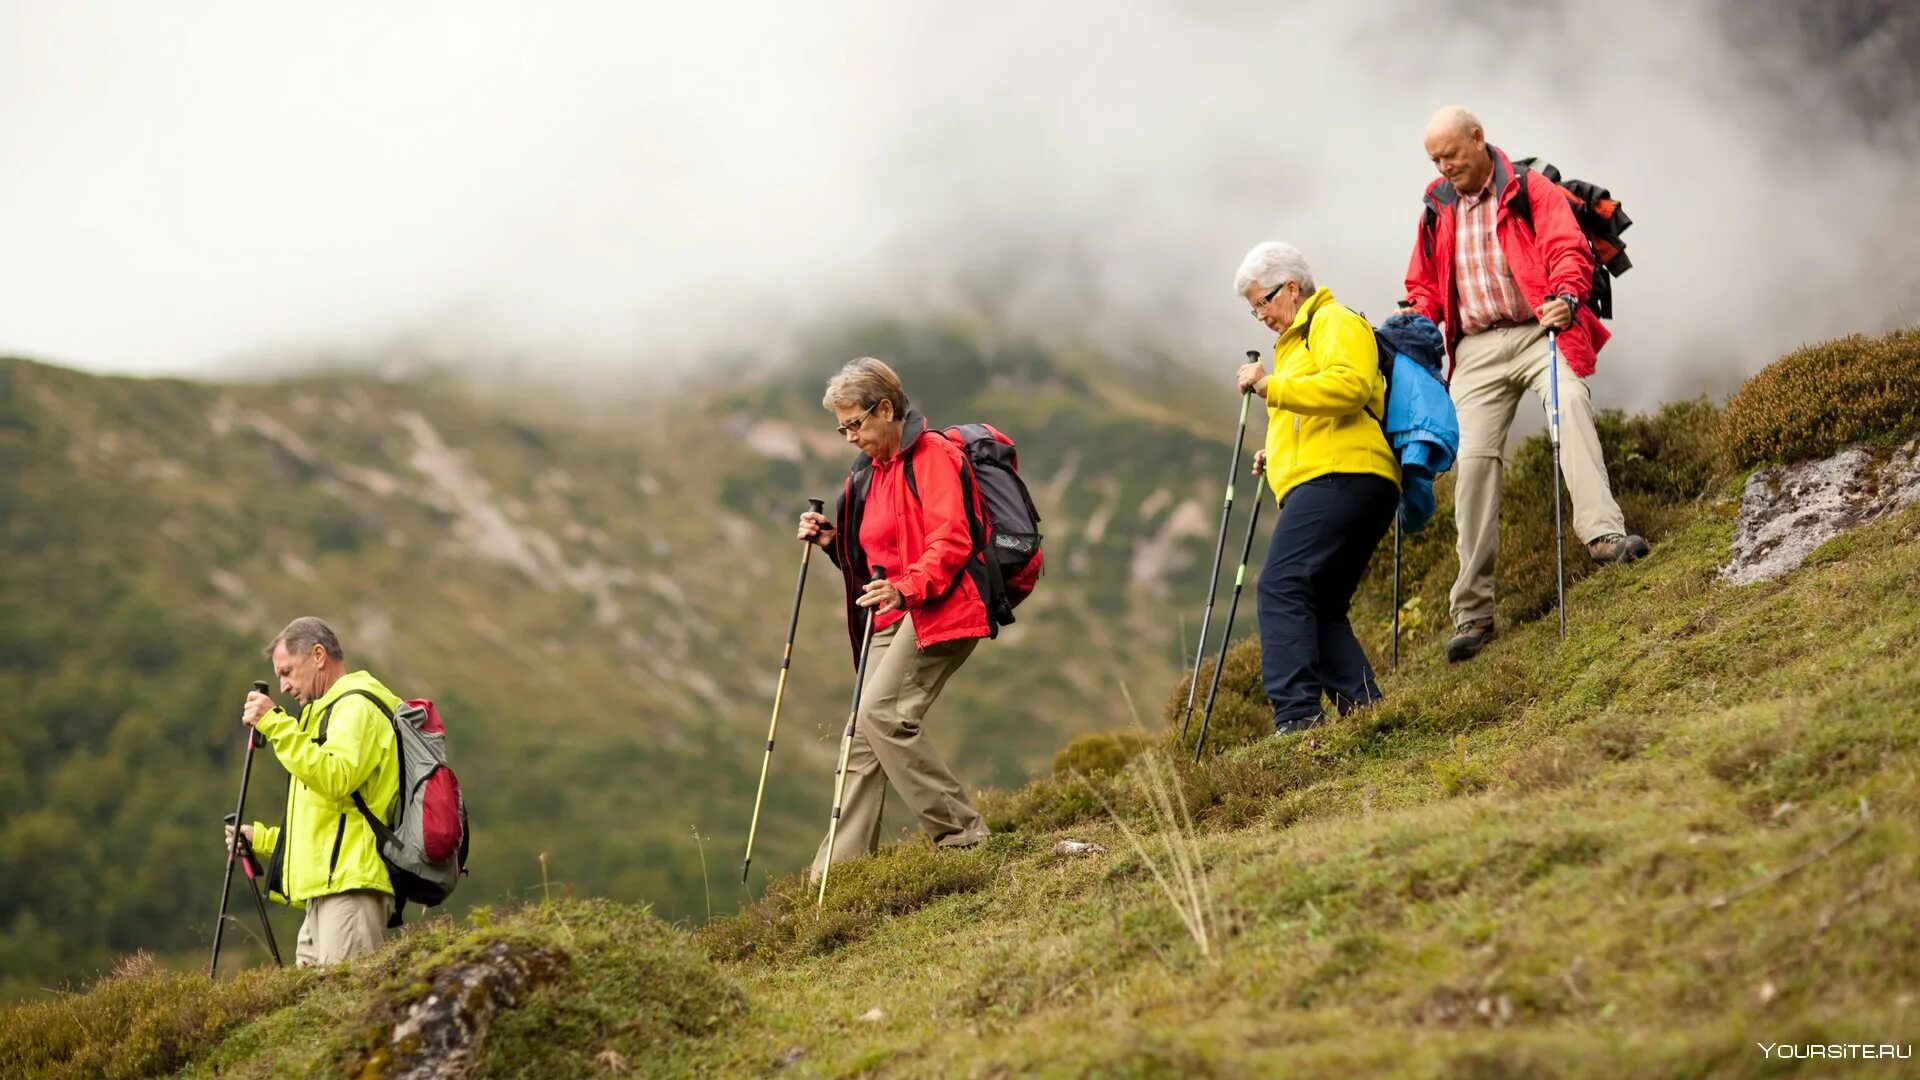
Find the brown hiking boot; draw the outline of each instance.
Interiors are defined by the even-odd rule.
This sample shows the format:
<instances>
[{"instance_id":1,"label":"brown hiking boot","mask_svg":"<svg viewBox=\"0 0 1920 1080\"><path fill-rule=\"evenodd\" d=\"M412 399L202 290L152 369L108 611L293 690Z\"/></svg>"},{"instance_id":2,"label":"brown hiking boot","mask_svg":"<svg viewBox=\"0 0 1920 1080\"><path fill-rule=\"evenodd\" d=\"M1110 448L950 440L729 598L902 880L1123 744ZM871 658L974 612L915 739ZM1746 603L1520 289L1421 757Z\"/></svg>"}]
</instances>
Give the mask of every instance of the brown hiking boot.
<instances>
[{"instance_id":1,"label":"brown hiking boot","mask_svg":"<svg viewBox=\"0 0 1920 1080\"><path fill-rule=\"evenodd\" d=\"M1448 661L1454 663L1465 661L1475 656L1496 636L1493 618L1472 620L1458 627L1456 635L1450 640L1447 649Z\"/></svg>"},{"instance_id":2,"label":"brown hiking boot","mask_svg":"<svg viewBox=\"0 0 1920 1080\"><path fill-rule=\"evenodd\" d=\"M1602 536L1587 544L1590 555L1595 562L1603 564L1628 563L1648 555L1650 547L1641 536L1615 533Z\"/></svg>"}]
</instances>

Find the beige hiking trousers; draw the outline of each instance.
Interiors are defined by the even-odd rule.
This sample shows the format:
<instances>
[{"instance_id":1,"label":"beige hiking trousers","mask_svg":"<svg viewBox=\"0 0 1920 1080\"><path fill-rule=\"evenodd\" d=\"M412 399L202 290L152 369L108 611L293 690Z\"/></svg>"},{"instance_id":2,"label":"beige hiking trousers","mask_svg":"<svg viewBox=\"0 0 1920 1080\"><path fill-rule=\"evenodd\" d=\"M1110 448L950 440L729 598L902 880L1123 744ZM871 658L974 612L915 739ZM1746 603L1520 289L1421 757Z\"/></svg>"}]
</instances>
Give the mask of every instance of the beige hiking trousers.
<instances>
[{"instance_id":1,"label":"beige hiking trousers","mask_svg":"<svg viewBox=\"0 0 1920 1080\"><path fill-rule=\"evenodd\" d=\"M1459 574L1449 596L1454 626L1494 616L1494 565L1499 542L1499 516L1506 441L1518 402L1529 389L1550 409L1549 346L1545 327L1530 325L1494 328L1464 338L1456 345L1450 391L1459 419L1460 449L1456 487L1456 516ZM1559 364L1559 389L1562 473L1572 505L1572 529L1583 542L1625 531L1623 514L1612 495L1585 382L1573 374L1562 357Z\"/></svg>"},{"instance_id":2,"label":"beige hiking trousers","mask_svg":"<svg viewBox=\"0 0 1920 1080\"><path fill-rule=\"evenodd\" d=\"M847 770L841 816L835 834L833 863L876 851L880 840L882 810L887 785L890 781L931 838L942 847L967 847L988 835L986 824L921 728L922 720L949 678L967 660L978 639L950 640L924 649L917 647L910 616L874 635ZM828 846L823 837L811 869L816 877L827 866Z\"/></svg>"},{"instance_id":3,"label":"beige hiking trousers","mask_svg":"<svg viewBox=\"0 0 1920 1080\"><path fill-rule=\"evenodd\" d=\"M346 892L315 897L305 901L305 916L297 936L296 965L301 967L336 963L376 951L384 941L385 930L394 908L394 896L375 890L354 890Z\"/></svg>"}]
</instances>

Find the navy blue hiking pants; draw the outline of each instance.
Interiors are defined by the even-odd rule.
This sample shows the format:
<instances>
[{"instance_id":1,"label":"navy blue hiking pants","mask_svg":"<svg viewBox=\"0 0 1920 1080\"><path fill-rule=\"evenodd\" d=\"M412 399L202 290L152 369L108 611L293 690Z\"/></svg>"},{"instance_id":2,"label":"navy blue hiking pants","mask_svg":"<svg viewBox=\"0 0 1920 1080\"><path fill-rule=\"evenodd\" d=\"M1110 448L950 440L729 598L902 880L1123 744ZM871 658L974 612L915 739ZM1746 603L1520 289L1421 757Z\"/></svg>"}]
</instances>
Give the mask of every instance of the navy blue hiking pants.
<instances>
[{"instance_id":1,"label":"navy blue hiking pants","mask_svg":"<svg viewBox=\"0 0 1920 1080\"><path fill-rule=\"evenodd\" d=\"M1400 497L1394 482L1373 474L1337 473L1308 480L1287 493L1257 585L1262 678L1277 730L1297 730L1320 718L1322 694L1330 697L1342 715L1381 696L1372 671L1348 619L1349 606L1373 552L1390 525Z\"/></svg>"}]
</instances>

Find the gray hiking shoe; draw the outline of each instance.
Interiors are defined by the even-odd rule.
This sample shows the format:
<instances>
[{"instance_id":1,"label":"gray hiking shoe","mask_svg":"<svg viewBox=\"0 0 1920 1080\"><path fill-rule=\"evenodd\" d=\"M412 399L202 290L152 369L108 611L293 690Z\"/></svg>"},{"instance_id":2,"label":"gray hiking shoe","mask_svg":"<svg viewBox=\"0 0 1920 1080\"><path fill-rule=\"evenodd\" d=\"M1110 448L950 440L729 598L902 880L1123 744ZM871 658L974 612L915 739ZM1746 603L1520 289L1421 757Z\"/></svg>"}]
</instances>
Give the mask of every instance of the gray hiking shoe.
<instances>
[{"instance_id":1,"label":"gray hiking shoe","mask_svg":"<svg viewBox=\"0 0 1920 1080\"><path fill-rule=\"evenodd\" d=\"M1447 649L1447 659L1453 663L1462 662L1475 656L1496 636L1493 618L1472 620L1458 627L1456 634L1449 642Z\"/></svg>"},{"instance_id":2,"label":"gray hiking shoe","mask_svg":"<svg viewBox=\"0 0 1920 1080\"><path fill-rule=\"evenodd\" d=\"M1275 721L1275 736L1282 736L1304 732L1320 725L1326 721L1323 714L1289 721Z\"/></svg>"},{"instance_id":3,"label":"gray hiking shoe","mask_svg":"<svg viewBox=\"0 0 1920 1080\"><path fill-rule=\"evenodd\" d=\"M1647 556L1650 550L1646 541L1640 536L1615 533L1602 536L1587 544L1591 558L1600 564L1628 563Z\"/></svg>"}]
</instances>

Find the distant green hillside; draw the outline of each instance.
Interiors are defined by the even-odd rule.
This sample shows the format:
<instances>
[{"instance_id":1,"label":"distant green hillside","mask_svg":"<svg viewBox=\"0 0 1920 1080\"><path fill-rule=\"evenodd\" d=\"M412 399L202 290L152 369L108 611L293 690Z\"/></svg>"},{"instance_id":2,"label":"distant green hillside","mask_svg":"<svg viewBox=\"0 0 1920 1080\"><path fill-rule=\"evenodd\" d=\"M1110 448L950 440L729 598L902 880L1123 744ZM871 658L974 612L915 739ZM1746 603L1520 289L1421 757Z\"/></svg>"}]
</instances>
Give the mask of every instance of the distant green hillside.
<instances>
[{"instance_id":1,"label":"distant green hillside","mask_svg":"<svg viewBox=\"0 0 1920 1080\"><path fill-rule=\"evenodd\" d=\"M741 904L737 870L798 554L790 526L808 496L832 497L851 456L817 403L823 380L849 357L874 352L899 365L917 402L943 422L989 417L1020 439L1025 468L1047 520L1049 576L1002 640L981 651L939 709L934 736L969 783L1016 787L1066 739L1099 723L1084 707L1124 680L1161 688L1177 676L1183 629L1202 588L1231 416L1200 416L1182 400L1232 407L1179 367L1058 358L1026 345L986 347L959 330L874 325L813 343L792 363L738 388L691 386L667 398L575 404L550 392L481 393L440 377L402 383L346 374L237 385L95 377L24 361L0 361L0 998L19 997L103 970L113 955L143 947L188 964L210 938L219 869L215 829L238 784L237 710L266 639L294 614L319 613L336 622L352 655L398 689L442 704L477 822L472 875L453 906L502 901L541 886L538 853L548 852L555 887L688 915ZM777 875L803 862L823 829L850 670L830 565L816 559L755 869ZM270 762L256 774L251 814L276 818L285 778ZM241 931L233 963L265 960Z\"/></svg>"}]
</instances>

